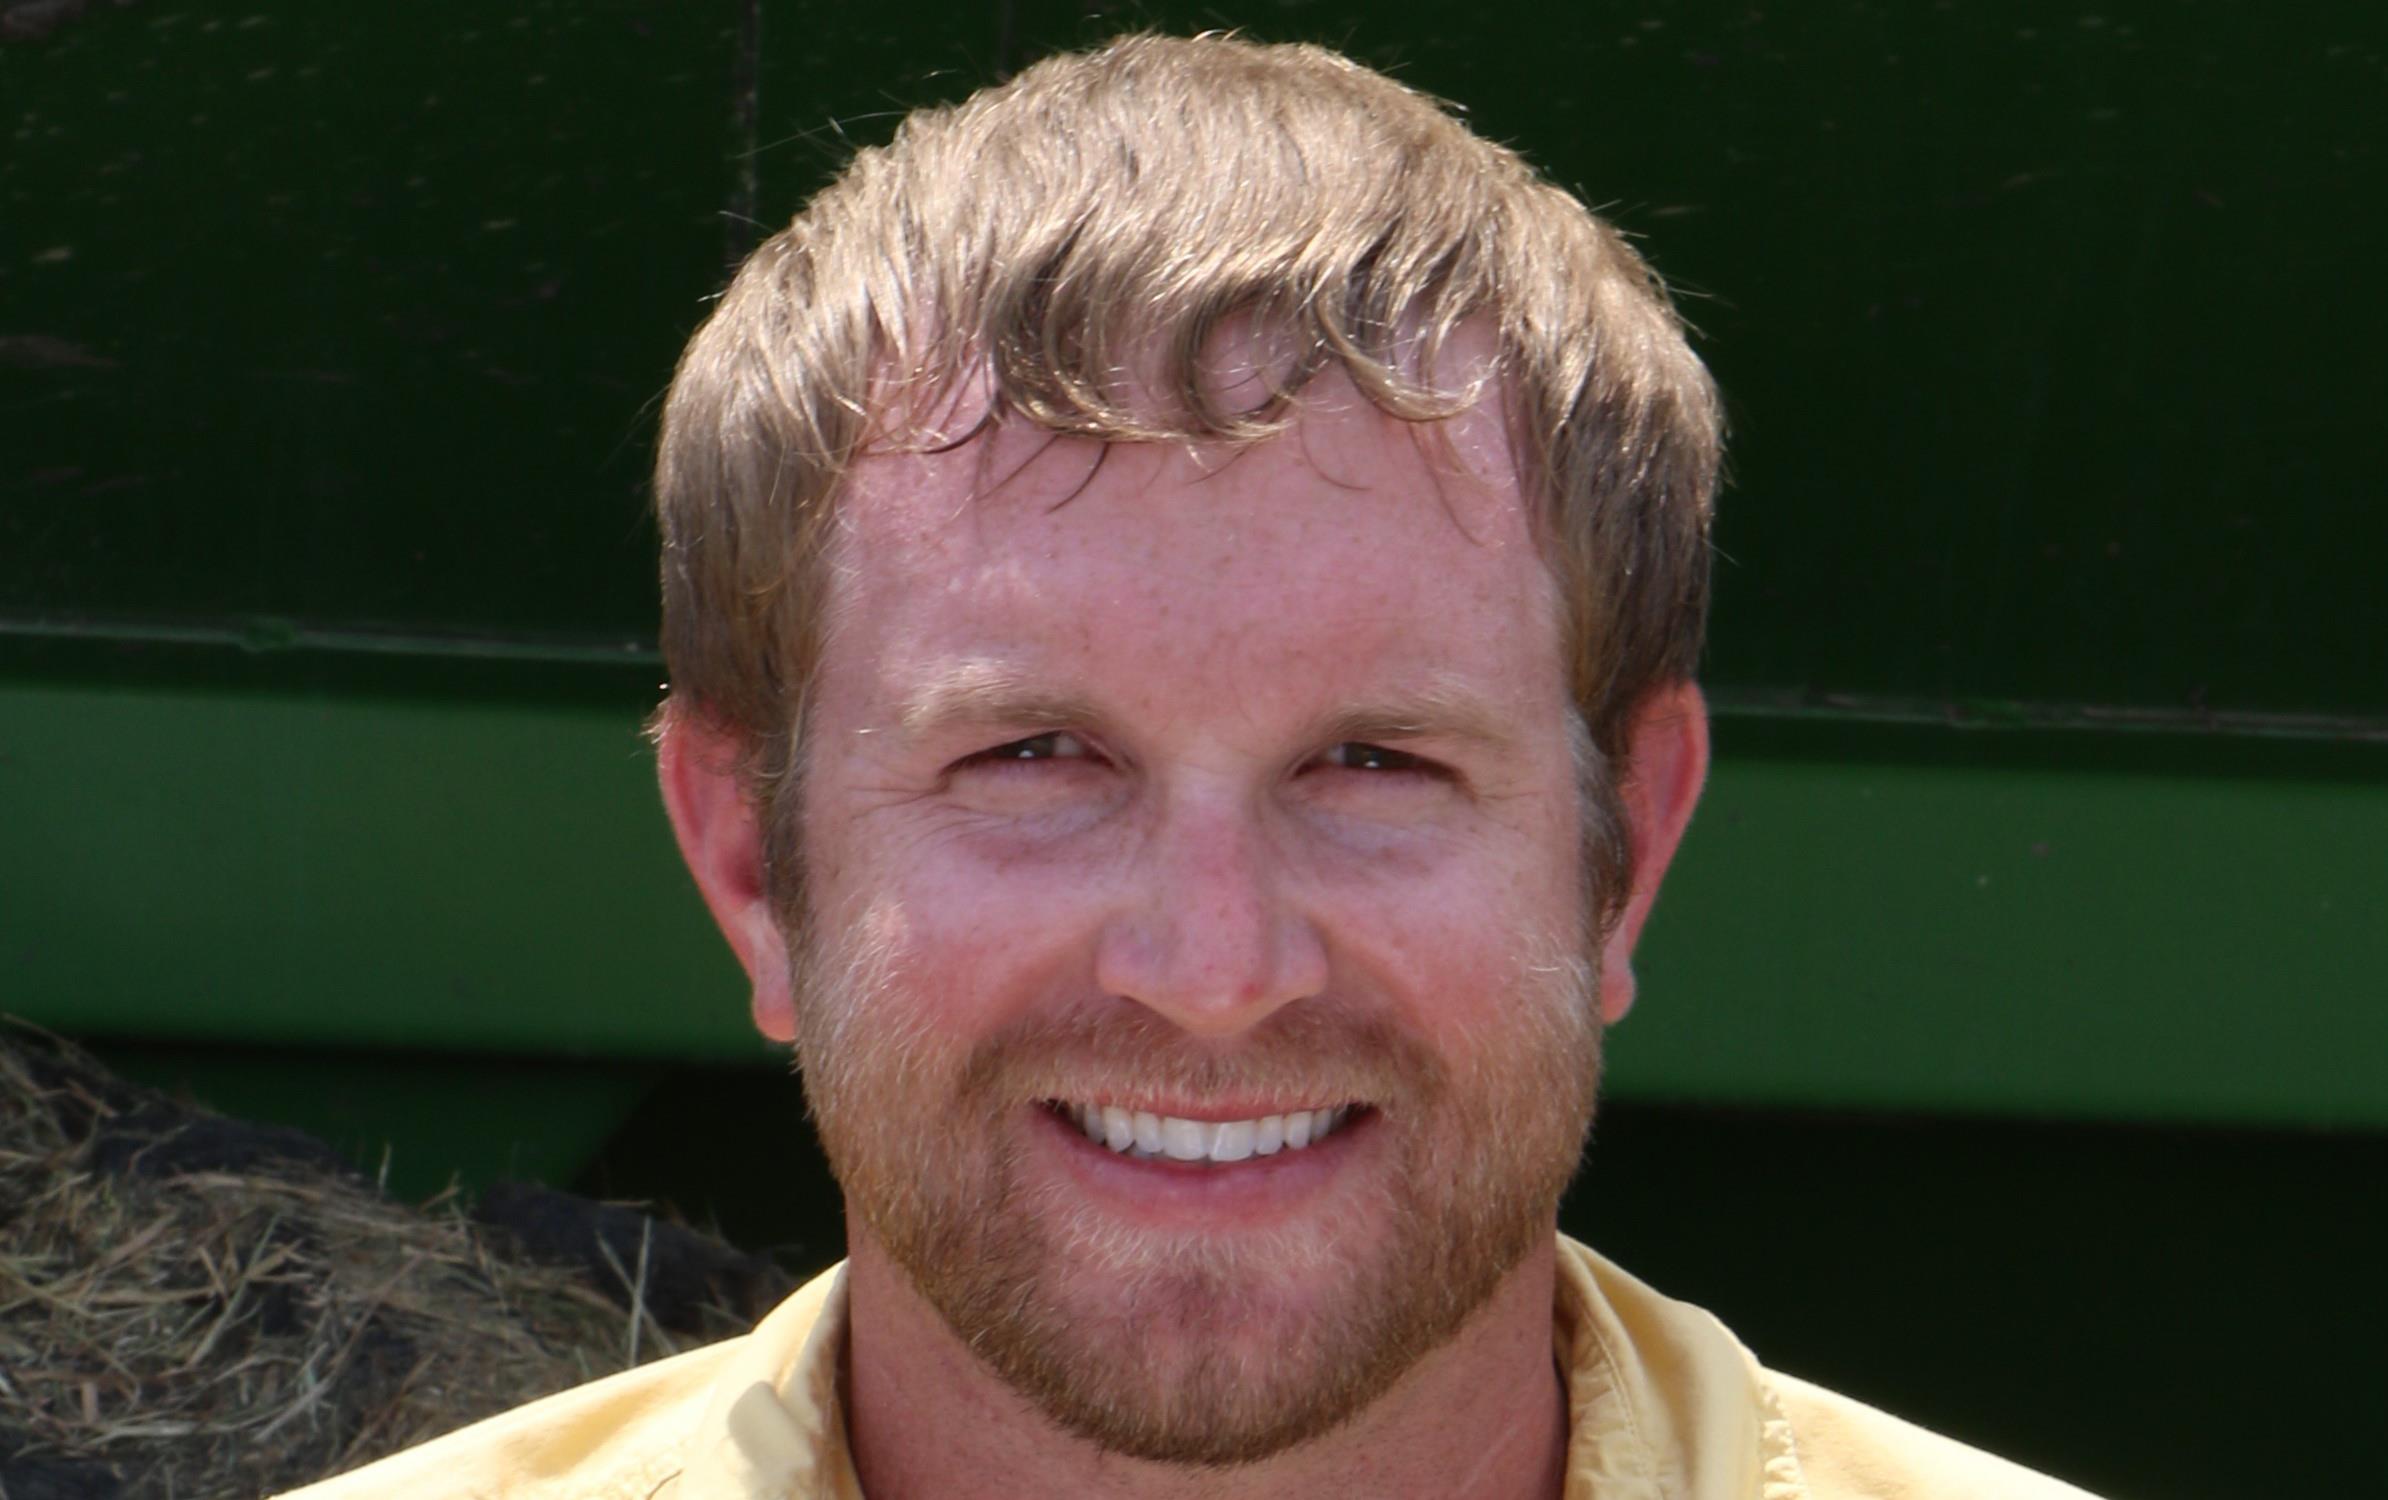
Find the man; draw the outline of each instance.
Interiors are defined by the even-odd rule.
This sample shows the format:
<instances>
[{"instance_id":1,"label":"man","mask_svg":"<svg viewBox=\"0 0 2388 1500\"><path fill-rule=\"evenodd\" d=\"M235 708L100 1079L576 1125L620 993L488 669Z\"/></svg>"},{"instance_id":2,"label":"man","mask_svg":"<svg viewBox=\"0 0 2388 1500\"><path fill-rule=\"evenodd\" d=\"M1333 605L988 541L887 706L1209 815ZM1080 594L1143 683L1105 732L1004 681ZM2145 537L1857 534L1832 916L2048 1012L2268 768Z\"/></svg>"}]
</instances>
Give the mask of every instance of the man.
<instances>
[{"instance_id":1,"label":"man","mask_svg":"<svg viewBox=\"0 0 2388 1500\"><path fill-rule=\"evenodd\" d=\"M2036 1496L2075 1492L1760 1367L1712 1318L1655 1294L1554 1229L1592 1112L1602 1033L1633 1001L1632 951L1700 788L1709 754L1696 665L1719 442L1716 398L1653 276L1610 228L1419 96L1321 50L1144 37L1042 64L954 109L917 113L755 254L684 358L667 407L658 480L672 695L657 724L664 801L697 884L750 976L758 1027L793 1046L850 1218L850 1255L745 1337L551 1398L323 1487L323 1496L403 1495L1685 1497Z\"/></svg>"}]
</instances>

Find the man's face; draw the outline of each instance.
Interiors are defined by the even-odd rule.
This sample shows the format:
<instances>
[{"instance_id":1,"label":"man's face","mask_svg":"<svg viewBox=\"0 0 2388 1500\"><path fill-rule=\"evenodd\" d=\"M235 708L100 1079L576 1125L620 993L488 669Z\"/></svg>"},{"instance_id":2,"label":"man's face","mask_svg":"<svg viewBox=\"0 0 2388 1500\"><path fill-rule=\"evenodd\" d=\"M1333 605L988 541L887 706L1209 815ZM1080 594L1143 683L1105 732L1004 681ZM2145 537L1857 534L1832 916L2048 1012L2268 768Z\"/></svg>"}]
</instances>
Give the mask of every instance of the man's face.
<instances>
[{"instance_id":1,"label":"man's face","mask_svg":"<svg viewBox=\"0 0 2388 1500\"><path fill-rule=\"evenodd\" d=\"M1071 1431L1144 1458L1227 1463L1261 1456L1335 1425L1441 1342L1547 1237L1590 1116L1598 1046L1579 881L1577 788L1556 607L1493 412L1466 413L1425 442L1330 373L1313 383L1291 432L1242 453L1062 442L1006 424L950 453L866 457L852 474L833 555L830 624L810 709L802 837L816 949L799 959L798 1043L821 1132L857 1228L857 1254L888 1256L967 1344Z\"/></svg>"}]
</instances>

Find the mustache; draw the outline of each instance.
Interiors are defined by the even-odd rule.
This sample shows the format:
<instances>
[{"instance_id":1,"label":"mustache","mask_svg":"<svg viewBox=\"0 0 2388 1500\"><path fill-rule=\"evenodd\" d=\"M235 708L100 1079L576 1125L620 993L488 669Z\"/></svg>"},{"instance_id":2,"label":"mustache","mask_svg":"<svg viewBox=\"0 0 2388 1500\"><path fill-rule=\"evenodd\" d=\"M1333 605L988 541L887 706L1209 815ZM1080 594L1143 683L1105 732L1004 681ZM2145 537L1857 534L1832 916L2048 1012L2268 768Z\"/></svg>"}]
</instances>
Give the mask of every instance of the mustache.
<instances>
[{"instance_id":1,"label":"mustache","mask_svg":"<svg viewBox=\"0 0 2388 1500\"><path fill-rule=\"evenodd\" d=\"M1448 1085L1444 1063L1419 1042L1383 1020L1318 999L1289 1005L1232 1039L1194 1037L1140 1005L1114 1001L1021 1020L980 1041L964 1065L960 1086L966 1096L999 1105L1085 1099L1129 1091L1149 1091L1192 1102L1280 1096L1363 1102L1384 1110L1440 1095Z\"/></svg>"}]
</instances>

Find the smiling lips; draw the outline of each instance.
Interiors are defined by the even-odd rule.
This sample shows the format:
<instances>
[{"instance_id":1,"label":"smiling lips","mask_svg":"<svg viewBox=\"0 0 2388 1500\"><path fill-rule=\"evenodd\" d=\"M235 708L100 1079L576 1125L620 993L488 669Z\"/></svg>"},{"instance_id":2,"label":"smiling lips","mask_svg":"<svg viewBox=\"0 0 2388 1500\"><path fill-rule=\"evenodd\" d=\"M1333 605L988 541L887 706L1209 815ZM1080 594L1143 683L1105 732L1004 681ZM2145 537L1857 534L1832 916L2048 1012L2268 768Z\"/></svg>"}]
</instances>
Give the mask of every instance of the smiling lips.
<instances>
[{"instance_id":1,"label":"smiling lips","mask_svg":"<svg viewBox=\"0 0 2388 1500\"><path fill-rule=\"evenodd\" d=\"M1204 1121L1093 1104L1056 1104L1058 1111L1075 1122L1089 1139L1121 1155L1142 1159L1166 1158L1184 1162L1232 1163L1309 1147L1342 1127L1354 1109L1348 1105L1225 1121Z\"/></svg>"}]
</instances>

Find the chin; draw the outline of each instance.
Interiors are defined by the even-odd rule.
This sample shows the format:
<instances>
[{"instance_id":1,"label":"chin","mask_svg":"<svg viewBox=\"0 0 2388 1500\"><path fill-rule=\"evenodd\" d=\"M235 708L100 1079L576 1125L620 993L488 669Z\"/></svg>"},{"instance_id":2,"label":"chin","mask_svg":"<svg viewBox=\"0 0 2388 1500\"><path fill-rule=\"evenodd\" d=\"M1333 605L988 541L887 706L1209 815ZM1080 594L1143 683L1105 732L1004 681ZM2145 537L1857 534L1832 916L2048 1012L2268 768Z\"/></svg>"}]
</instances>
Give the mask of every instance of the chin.
<instances>
[{"instance_id":1,"label":"chin","mask_svg":"<svg viewBox=\"0 0 2388 1500\"><path fill-rule=\"evenodd\" d=\"M1151 1462L1212 1467L1255 1462L1334 1431L1384 1394L1421 1359L1448 1343L1527 1255L1550 1240L1557 1189L1435 1212L1399 1187L1404 1175L1392 1172L1377 1201L1232 1232L1125 1225L1055 1188L1022 1193L1013 1179L992 1194L1006 1209L991 1215L918 1214L873 1236L960 1343L1066 1432L1113 1453Z\"/></svg>"}]
</instances>

